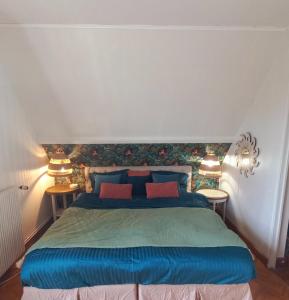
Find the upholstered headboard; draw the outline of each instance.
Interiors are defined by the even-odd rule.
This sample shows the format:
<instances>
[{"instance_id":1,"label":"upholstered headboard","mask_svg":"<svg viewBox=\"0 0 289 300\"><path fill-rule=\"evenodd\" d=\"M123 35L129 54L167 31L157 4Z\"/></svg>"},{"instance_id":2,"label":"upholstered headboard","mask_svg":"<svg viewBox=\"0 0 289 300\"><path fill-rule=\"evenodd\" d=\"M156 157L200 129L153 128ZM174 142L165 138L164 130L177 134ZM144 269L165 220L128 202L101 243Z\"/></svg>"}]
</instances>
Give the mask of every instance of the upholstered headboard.
<instances>
[{"instance_id":1,"label":"upholstered headboard","mask_svg":"<svg viewBox=\"0 0 289 300\"><path fill-rule=\"evenodd\" d=\"M187 189L188 192L191 192L192 170L192 166L123 166L119 167L115 166L109 166L107 167L85 167L85 184L86 192L91 192L92 188L90 179L89 174L95 172L102 173L116 171L125 169L136 170L145 170L158 171L156 170L165 171L171 171L188 174Z\"/></svg>"}]
</instances>

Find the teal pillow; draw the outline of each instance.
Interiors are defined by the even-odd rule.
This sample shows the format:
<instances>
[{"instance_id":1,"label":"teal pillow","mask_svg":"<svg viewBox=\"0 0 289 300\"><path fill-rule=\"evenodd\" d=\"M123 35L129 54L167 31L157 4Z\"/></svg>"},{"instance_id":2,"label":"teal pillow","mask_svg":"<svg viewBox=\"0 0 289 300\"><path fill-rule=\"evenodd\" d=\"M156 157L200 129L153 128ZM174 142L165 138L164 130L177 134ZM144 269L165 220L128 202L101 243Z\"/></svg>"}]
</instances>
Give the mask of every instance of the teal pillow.
<instances>
[{"instance_id":1,"label":"teal pillow","mask_svg":"<svg viewBox=\"0 0 289 300\"><path fill-rule=\"evenodd\" d=\"M108 175L98 174L94 174L94 187L93 192L99 194L100 190L100 187L101 183L109 183L120 184L121 182L121 174Z\"/></svg>"},{"instance_id":2,"label":"teal pillow","mask_svg":"<svg viewBox=\"0 0 289 300\"><path fill-rule=\"evenodd\" d=\"M187 187L187 185L188 175L184 173L180 173L169 171L153 171L152 174L153 182L155 183L159 183L170 182L175 181L179 183L179 186L181 190L186 191Z\"/></svg>"},{"instance_id":3,"label":"teal pillow","mask_svg":"<svg viewBox=\"0 0 289 300\"><path fill-rule=\"evenodd\" d=\"M89 176L91 183L92 189L94 192L95 182L94 175L102 175L107 176L119 174L121 175L121 182L119 183L126 183L127 179L127 173L128 169L124 169L122 170L121 170L109 172L102 173L98 172L94 172L89 174Z\"/></svg>"}]
</instances>

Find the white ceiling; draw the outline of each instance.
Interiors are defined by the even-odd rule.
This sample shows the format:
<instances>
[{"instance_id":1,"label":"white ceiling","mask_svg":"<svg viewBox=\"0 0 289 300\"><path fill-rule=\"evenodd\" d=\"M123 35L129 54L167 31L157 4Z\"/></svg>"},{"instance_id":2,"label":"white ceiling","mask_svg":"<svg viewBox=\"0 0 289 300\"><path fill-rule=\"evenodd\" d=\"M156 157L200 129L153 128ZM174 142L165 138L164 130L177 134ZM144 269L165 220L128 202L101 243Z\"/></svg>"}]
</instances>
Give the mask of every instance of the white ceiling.
<instances>
[{"instance_id":1,"label":"white ceiling","mask_svg":"<svg viewBox=\"0 0 289 300\"><path fill-rule=\"evenodd\" d=\"M13 92L25 109L40 142L47 143L142 141L178 141L215 140L222 141L231 140L236 134L256 96L283 44L288 41L288 33L282 29L289 27L289 0L98 0L0 0L0 70L10 83ZM19 22L29 26L18 26Z\"/></svg>"},{"instance_id":2,"label":"white ceiling","mask_svg":"<svg viewBox=\"0 0 289 300\"><path fill-rule=\"evenodd\" d=\"M13 92L23 106L38 136L39 142L50 143L112 142L127 141L194 141L198 140L223 141L229 140L236 135L265 78L287 37L284 32L164 30L91 29L56 27L58 28L0 28L0 62L1 70L10 82Z\"/></svg>"},{"instance_id":3,"label":"white ceiling","mask_svg":"<svg viewBox=\"0 0 289 300\"><path fill-rule=\"evenodd\" d=\"M152 25L205 26L268 26L289 27L289 0L72 0L0 0L0 23L51 24L88 24L121 25L133 24Z\"/></svg>"}]
</instances>

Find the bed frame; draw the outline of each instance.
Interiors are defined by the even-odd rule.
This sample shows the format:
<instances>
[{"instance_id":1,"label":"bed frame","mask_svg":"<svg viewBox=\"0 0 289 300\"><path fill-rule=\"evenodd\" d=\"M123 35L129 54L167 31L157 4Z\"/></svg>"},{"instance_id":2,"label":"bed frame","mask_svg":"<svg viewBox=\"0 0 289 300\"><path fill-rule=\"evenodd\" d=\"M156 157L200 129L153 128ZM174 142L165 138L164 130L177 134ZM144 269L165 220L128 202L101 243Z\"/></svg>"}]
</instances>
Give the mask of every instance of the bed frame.
<instances>
[{"instance_id":1,"label":"bed frame","mask_svg":"<svg viewBox=\"0 0 289 300\"><path fill-rule=\"evenodd\" d=\"M33 299L42 300L125 300L215 300L219 299L226 300L252 300L249 283L245 284L231 285L179 285L141 285L135 284L113 285L108 285L70 289L69 290L61 289L41 289L30 287L24 287L24 292L22 300L29 300ZM156 170L180 172L188 174L187 191L191 192L192 170L192 166L129 166L125 167L85 167L85 182L86 192L91 192L92 190L89 174L95 172L102 173L125 169L138 170Z\"/></svg>"},{"instance_id":2,"label":"bed frame","mask_svg":"<svg viewBox=\"0 0 289 300\"><path fill-rule=\"evenodd\" d=\"M103 167L85 167L84 174L85 172L85 184L86 192L90 193L91 191L92 193L92 188L90 179L89 174L94 172L101 173L116 171L123 170L123 169L138 170L162 171L170 171L182 173L186 173L188 175L187 186L187 191L191 193L192 183L192 166L188 166L186 165L184 166L123 166L119 167L115 166Z\"/></svg>"},{"instance_id":3,"label":"bed frame","mask_svg":"<svg viewBox=\"0 0 289 300\"><path fill-rule=\"evenodd\" d=\"M141 285L128 284L124 285L113 285L89 287L68 290L54 289L47 290L30 287L24 287L24 292L22 300L103 300L182 300L252 300L249 284L229 285Z\"/></svg>"}]
</instances>

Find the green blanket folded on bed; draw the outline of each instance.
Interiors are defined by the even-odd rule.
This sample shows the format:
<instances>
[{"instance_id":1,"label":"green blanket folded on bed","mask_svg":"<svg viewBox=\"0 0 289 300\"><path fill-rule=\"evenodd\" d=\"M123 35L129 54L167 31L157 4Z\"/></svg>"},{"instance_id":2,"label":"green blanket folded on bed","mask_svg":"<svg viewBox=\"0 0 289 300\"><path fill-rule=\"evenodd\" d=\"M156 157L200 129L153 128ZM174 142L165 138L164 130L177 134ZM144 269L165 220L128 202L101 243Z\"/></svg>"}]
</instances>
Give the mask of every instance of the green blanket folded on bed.
<instances>
[{"instance_id":1,"label":"green blanket folded on bed","mask_svg":"<svg viewBox=\"0 0 289 300\"><path fill-rule=\"evenodd\" d=\"M166 247L218 247L233 246L246 247L245 243L234 233L227 228L220 217L210 209L185 207L149 209L110 209L106 210L102 209L86 209L73 207L66 210L61 218L55 222L45 234L29 251L42 248L71 248L76 247L99 248L122 248L147 246Z\"/></svg>"}]
</instances>

